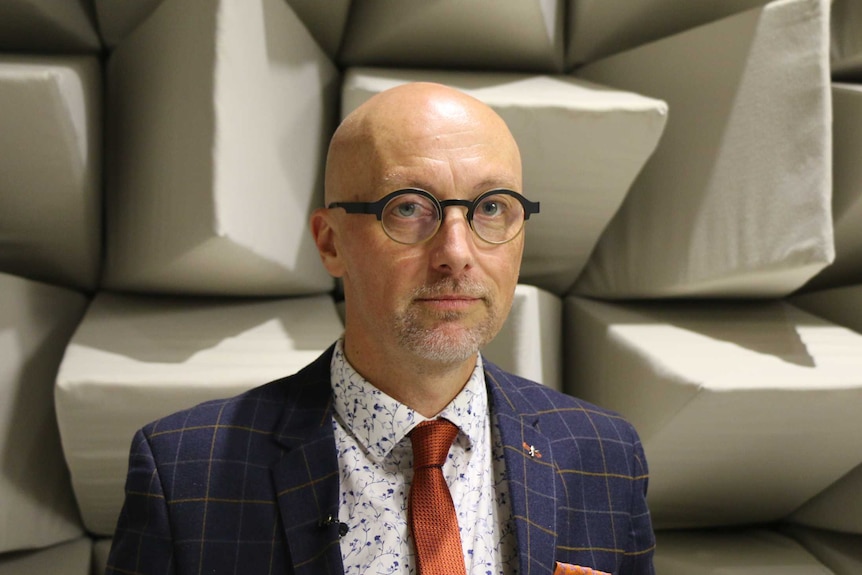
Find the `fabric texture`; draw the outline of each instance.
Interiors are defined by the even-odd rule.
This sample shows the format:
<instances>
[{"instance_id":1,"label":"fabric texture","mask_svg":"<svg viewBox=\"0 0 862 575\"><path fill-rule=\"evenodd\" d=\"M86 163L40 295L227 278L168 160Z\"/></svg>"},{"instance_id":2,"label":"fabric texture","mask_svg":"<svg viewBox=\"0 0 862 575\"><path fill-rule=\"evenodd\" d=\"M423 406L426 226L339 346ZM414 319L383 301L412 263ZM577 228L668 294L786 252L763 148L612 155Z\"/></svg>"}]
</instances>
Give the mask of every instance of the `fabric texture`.
<instances>
[{"instance_id":1,"label":"fabric texture","mask_svg":"<svg viewBox=\"0 0 862 575\"><path fill-rule=\"evenodd\" d=\"M566 300L566 322L571 328L566 352L568 392L622 413L638 430L648 453L651 473L650 508L656 530L779 522L834 484L862 461L858 416L862 408L862 336L803 311L783 301L717 302L643 302L611 303L571 297ZM781 478L781 489L756 489L754 485L771 485ZM840 515L854 517L845 507ZM790 452L793 457L775 457Z\"/></svg>"},{"instance_id":2,"label":"fabric texture","mask_svg":"<svg viewBox=\"0 0 862 575\"><path fill-rule=\"evenodd\" d=\"M450 491L441 469L447 458L452 443L458 434L458 427L444 418L421 423L409 433L414 453L414 474L410 492L408 512L412 535L416 548L419 570L422 575L449 575L466 574L456 512Z\"/></svg>"},{"instance_id":3,"label":"fabric texture","mask_svg":"<svg viewBox=\"0 0 862 575\"><path fill-rule=\"evenodd\" d=\"M293 296L326 293L334 286L306 232L310 207L321 202L318 184L323 178L323 155L337 109L338 71L287 3L258 0L238 2L219 0L208 2L165 1L111 52L105 79L109 101L105 167L106 196L109 200L105 214L105 255L102 287L116 291L227 296ZM281 65L285 57L303 65ZM177 27L176 22L195 22L193 27Z\"/></svg>"},{"instance_id":4,"label":"fabric texture","mask_svg":"<svg viewBox=\"0 0 862 575\"><path fill-rule=\"evenodd\" d=\"M856 533L839 532L828 530L814 529L792 525L783 525L780 531L797 541L819 561L837 575L850 575L862 573L862 534Z\"/></svg>"},{"instance_id":5,"label":"fabric texture","mask_svg":"<svg viewBox=\"0 0 862 575\"><path fill-rule=\"evenodd\" d=\"M92 543L88 537L80 537L75 539L45 548L28 550L0 555L0 574L5 575L28 575L39 574L64 575L88 575L92 574L91 567Z\"/></svg>"},{"instance_id":6,"label":"fabric texture","mask_svg":"<svg viewBox=\"0 0 862 575\"><path fill-rule=\"evenodd\" d=\"M633 184L622 206L603 234L571 293L602 299L634 299L708 297L737 298L776 298L791 294L834 259L831 207L831 98L827 36L830 2L822 0L777 1L578 68L580 78L663 99L671 110L661 142Z\"/></svg>"},{"instance_id":7,"label":"fabric texture","mask_svg":"<svg viewBox=\"0 0 862 575\"><path fill-rule=\"evenodd\" d=\"M848 575L859 571L832 570L826 566L817 553L813 553L792 538L772 530L760 528L706 531L693 530L687 531L675 530L658 532L658 551L655 557L656 570L663 575L724 574L755 573L759 575L786 575L790 573L810 575Z\"/></svg>"},{"instance_id":8,"label":"fabric texture","mask_svg":"<svg viewBox=\"0 0 862 575\"><path fill-rule=\"evenodd\" d=\"M339 471L339 522L353 527L339 540L345 574L388 573L416 574L415 550L407 521L408 493L413 471L413 451L408 433L426 418L375 387L354 370L346 359L339 339L332 354L331 375L334 414L333 425ZM460 430L442 470L454 501L467 573L474 575L515 575L517 567L517 553L506 471L504 449L497 424L492 423L481 355L469 379L457 396L437 415L454 423Z\"/></svg>"},{"instance_id":9,"label":"fabric texture","mask_svg":"<svg viewBox=\"0 0 862 575\"><path fill-rule=\"evenodd\" d=\"M3 54L0 58L0 106L4 111L0 118L0 172L3 176L0 197L0 270L24 277L86 291L94 291L98 285L101 263L102 200L101 177L102 155L102 75L99 60L95 55L53 58ZM0 9L0 47L4 38L6 9L11 3L4 3ZM17 20L17 26L23 28L24 22Z\"/></svg>"},{"instance_id":10,"label":"fabric texture","mask_svg":"<svg viewBox=\"0 0 862 575\"><path fill-rule=\"evenodd\" d=\"M87 306L87 297L73 291L0 273L0 403L0 554L52 545L81 536L83 532L65 464L53 406L54 377L65 347Z\"/></svg>"},{"instance_id":11,"label":"fabric texture","mask_svg":"<svg viewBox=\"0 0 862 575\"><path fill-rule=\"evenodd\" d=\"M208 402L156 421L138 432L133 441L124 507L119 520L106 574L275 573L317 575L343 573L338 523L324 520L338 515L338 473L333 434L329 350L301 372L229 399ZM553 575L557 560L620 575L651 575L654 538L645 498L648 478L642 447L634 428L618 415L505 372L486 361L484 376L504 447L522 575Z\"/></svg>"}]
</instances>

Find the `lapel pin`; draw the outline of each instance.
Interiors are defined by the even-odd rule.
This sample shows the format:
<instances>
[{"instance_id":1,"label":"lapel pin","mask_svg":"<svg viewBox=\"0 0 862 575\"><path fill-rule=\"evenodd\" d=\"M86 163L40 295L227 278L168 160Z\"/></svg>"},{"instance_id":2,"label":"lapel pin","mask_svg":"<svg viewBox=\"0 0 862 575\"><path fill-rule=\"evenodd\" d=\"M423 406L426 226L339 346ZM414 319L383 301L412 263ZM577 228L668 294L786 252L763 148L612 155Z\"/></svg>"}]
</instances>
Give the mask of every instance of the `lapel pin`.
<instances>
[{"instance_id":1,"label":"lapel pin","mask_svg":"<svg viewBox=\"0 0 862 575\"><path fill-rule=\"evenodd\" d=\"M542 455L540 451L532 445L528 445L525 441L523 444L523 448L526 450L530 457L535 458L542 458Z\"/></svg>"}]
</instances>

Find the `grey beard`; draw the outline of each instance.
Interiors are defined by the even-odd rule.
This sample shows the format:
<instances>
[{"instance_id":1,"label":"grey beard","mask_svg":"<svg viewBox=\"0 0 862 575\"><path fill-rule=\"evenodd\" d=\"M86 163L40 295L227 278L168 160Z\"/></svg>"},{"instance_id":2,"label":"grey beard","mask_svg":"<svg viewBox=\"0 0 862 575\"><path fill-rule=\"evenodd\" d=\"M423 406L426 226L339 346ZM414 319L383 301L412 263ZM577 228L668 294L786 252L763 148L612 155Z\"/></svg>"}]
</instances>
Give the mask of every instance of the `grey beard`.
<instances>
[{"instance_id":1,"label":"grey beard","mask_svg":"<svg viewBox=\"0 0 862 575\"><path fill-rule=\"evenodd\" d=\"M490 314L480 323L473 327L460 330L456 334L447 333L439 329L422 327L418 308L411 305L405 312L398 315L395 320L395 330L400 344L419 357L429 361L445 364L456 364L464 361L472 356L495 336L499 328L497 315L489 295L480 283L470 280L454 280L446 278L436 283L416 289L410 299L428 297L445 293L459 293L481 298ZM436 316L437 321L443 323L457 321L462 315L457 312L445 312Z\"/></svg>"}]
</instances>

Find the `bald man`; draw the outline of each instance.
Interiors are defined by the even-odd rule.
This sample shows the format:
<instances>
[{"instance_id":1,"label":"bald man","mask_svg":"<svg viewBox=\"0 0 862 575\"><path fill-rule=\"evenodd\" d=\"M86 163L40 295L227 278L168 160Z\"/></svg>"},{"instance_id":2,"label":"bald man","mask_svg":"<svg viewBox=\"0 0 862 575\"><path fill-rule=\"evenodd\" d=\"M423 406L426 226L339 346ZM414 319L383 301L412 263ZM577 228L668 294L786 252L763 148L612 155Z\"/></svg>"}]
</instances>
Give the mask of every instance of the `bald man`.
<instances>
[{"instance_id":1,"label":"bald man","mask_svg":"<svg viewBox=\"0 0 862 575\"><path fill-rule=\"evenodd\" d=\"M309 225L325 268L344 283L345 333L321 357L300 372L229 399L210 402L154 422L135 434L124 503L109 560L108 574L428 574L433 570L416 540L441 538L434 520L429 527L411 525L409 507L414 455L411 435L433 422L450 426L454 439L441 469L453 506L456 568L441 572L477 575L578 573L651 574L654 538L646 502L647 467L636 431L616 414L507 373L482 358L479 350L498 333L512 305L529 217L539 212L539 204L523 196L520 153L504 121L480 101L441 85L418 83L396 87L373 97L346 118L332 138L326 165L325 207L313 212Z\"/></svg>"}]
</instances>

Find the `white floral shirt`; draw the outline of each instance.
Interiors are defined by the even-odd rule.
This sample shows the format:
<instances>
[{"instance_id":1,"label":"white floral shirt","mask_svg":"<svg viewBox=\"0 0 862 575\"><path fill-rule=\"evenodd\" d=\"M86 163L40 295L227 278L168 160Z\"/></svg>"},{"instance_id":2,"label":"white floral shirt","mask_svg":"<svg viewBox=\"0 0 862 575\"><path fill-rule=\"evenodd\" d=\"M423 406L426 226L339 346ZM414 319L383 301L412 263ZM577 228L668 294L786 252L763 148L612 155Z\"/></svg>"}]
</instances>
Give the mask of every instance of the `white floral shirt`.
<instances>
[{"instance_id":1,"label":"white floral shirt","mask_svg":"<svg viewBox=\"0 0 862 575\"><path fill-rule=\"evenodd\" d=\"M358 374L345 359L342 344L338 341L331 363L331 378L335 401L334 429L340 476L339 520L350 528L340 541L345 575L416 574L415 553L407 521L407 498L412 480L412 446L407 434L426 418L380 391ZM507 485L504 479L503 447L496 426L492 425L482 363L480 358L463 391L438 415L455 423L460 429L443 469L457 512L467 574L472 575L516 575L518 569L515 536Z\"/></svg>"}]
</instances>

